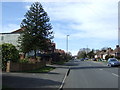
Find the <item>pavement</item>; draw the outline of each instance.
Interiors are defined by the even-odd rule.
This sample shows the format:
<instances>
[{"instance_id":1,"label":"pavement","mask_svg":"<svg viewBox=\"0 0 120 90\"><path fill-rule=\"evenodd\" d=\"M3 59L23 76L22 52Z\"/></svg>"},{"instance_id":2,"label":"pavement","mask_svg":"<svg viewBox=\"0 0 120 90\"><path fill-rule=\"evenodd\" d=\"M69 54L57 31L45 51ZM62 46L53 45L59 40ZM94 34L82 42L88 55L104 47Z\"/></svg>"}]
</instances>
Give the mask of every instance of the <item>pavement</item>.
<instances>
[{"instance_id":1,"label":"pavement","mask_svg":"<svg viewBox=\"0 0 120 90\"><path fill-rule=\"evenodd\" d=\"M57 90L59 89L66 74L68 70L68 67L64 65L48 65L46 66L56 67L55 69L47 73L2 73L2 82L3 86L11 88L40 88L38 89L43 88L55 88Z\"/></svg>"}]
</instances>

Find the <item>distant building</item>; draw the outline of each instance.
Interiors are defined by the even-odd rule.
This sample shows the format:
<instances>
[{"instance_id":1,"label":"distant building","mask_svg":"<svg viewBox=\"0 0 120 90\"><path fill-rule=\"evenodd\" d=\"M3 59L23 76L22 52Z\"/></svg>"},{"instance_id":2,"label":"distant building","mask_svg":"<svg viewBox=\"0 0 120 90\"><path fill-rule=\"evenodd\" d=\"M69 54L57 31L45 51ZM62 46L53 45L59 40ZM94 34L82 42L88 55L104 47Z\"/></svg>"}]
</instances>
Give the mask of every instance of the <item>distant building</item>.
<instances>
[{"instance_id":1,"label":"distant building","mask_svg":"<svg viewBox=\"0 0 120 90\"><path fill-rule=\"evenodd\" d=\"M108 50L102 50L95 53L97 54L93 57L97 58L106 59L104 58L108 55L111 55L115 57L119 57L120 59L120 46L118 45L116 45L116 48L114 50L110 48L106 49Z\"/></svg>"},{"instance_id":2,"label":"distant building","mask_svg":"<svg viewBox=\"0 0 120 90\"><path fill-rule=\"evenodd\" d=\"M114 56L119 57L120 59L120 46L118 45L116 45L116 47L113 52Z\"/></svg>"}]
</instances>

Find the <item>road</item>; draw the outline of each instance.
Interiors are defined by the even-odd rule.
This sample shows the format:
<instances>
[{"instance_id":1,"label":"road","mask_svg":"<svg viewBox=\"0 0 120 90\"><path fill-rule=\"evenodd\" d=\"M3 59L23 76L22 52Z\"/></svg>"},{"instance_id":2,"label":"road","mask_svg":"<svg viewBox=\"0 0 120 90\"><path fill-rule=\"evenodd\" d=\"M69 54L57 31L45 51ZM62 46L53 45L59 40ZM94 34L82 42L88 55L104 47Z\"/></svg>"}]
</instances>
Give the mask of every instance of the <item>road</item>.
<instances>
[{"instance_id":1,"label":"road","mask_svg":"<svg viewBox=\"0 0 120 90\"><path fill-rule=\"evenodd\" d=\"M107 66L107 65L102 63L90 61L84 61L74 60L76 61L72 61L66 64L70 65L70 72L65 81L63 88L63 90L66 88L118 88L118 76L119 78L118 71L118 67L112 67L112 68Z\"/></svg>"}]
</instances>

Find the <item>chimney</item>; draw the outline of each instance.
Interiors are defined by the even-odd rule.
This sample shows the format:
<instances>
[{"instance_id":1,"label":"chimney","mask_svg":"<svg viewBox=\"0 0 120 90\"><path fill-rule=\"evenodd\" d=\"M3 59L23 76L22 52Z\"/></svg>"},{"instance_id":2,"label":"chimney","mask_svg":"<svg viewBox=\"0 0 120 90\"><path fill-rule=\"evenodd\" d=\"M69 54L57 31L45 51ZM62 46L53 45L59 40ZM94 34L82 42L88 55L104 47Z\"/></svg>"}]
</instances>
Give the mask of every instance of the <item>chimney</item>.
<instances>
[{"instance_id":1,"label":"chimney","mask_svg":"<svg viewBox=\"0 0 120 90\"><path fill-rule=\"evenodd\" d=\"M116 45L116 48L119 48L119 45Z\"/></svg>"}]
</instances>

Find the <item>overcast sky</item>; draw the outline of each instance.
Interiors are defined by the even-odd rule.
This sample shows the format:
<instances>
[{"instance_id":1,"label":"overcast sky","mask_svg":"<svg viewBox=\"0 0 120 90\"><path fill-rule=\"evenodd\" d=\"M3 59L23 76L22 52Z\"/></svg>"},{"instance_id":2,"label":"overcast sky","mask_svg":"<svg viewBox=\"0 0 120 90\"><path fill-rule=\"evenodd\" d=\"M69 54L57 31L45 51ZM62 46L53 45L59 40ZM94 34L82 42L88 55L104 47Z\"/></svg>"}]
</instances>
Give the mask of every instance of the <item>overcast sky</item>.
<instances>
[{"instance_id":1,"label":"overcast sky","mask_svg":"<svg viewBox=\"0 0 120 90\"><path fill-rule=\"evenodd\" d=\"M78 50L81 48L86 48L88 45L88 48L93 49L100 49L104 47L110 47L114 49L116 45L117 43L118 45L118 0L88 0L66 1L66 2L62 0L61 1L57 0L56 1L51 0L51 2L45 1L47 2L41 2L42 5L44 9L48 14L48 15L50 18L50 23L52 24L54 33L54 38L53 40L56 44L56 48L65 50L66 52L66 35L70 35L69 38L69 45L68 43L69 48L68 48L70 52L74 55L77 54ZM25 2L14 2L16 0L14 0L11 2L7 2L7 0L3 1L5 2L2 2L2 32L10 32L16 30L20 28L20 24L25 14L29 8L32 3L33 2L29 2L26 0L23 1Z\"/></svg>"}]
</instances>

